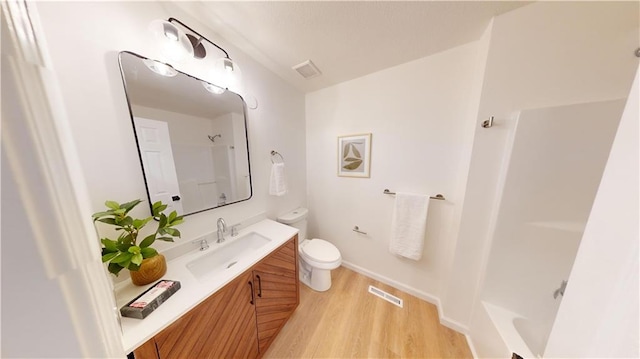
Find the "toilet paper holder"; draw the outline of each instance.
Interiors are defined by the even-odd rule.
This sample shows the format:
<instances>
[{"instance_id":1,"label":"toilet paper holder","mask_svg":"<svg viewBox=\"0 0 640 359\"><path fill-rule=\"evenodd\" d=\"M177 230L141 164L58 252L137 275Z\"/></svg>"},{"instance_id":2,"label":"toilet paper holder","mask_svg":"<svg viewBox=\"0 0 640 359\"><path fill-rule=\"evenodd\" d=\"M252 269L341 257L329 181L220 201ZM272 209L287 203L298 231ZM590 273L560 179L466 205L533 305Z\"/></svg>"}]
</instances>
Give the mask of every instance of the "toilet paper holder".
<instances>
[{"instance_id":1,"label":"toilet paper holder","mask_svg":"<svg viewBox=\"0 0 640 359\"><path fill-rule=\"evenodd\" d=\"M367 233L360 230L358 226L357 225L351 230L353 231L361 234L365 234L366 235Z\"/></svg>"}]
</instances>

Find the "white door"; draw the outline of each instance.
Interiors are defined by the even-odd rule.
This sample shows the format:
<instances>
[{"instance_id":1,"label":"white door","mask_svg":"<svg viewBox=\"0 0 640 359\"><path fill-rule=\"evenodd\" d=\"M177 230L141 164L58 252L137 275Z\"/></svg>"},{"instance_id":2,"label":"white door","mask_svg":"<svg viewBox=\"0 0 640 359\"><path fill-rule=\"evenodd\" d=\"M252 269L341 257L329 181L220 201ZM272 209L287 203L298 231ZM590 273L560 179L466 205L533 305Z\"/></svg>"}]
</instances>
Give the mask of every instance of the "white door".
<instances>
[{"instance_id":1,"label":"white door","mask_svg":"<svg viewBox=\"0 0 640 359\"><path fill-rule=\"evenodd\" d=\"M139 148L142 159L146 181L151 202L161 201L169 206L164 213L169 213L175 209L181 215L183 212L177 175L171 147L168 125L166 122L135 117L134 121Z\"/></svg>"}]
</instances>

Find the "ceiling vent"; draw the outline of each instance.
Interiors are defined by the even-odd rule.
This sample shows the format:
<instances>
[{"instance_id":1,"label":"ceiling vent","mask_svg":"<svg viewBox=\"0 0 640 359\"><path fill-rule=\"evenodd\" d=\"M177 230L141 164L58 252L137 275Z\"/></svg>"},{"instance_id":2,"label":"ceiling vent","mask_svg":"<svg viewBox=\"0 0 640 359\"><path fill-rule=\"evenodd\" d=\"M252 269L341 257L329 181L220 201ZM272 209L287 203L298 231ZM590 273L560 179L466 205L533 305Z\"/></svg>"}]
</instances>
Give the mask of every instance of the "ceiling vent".
<instances>
[{"instance_id":1,"label":"ceiling vent","mask_svg":"<svg viewBox=\"0 0 640 359\"><path fill-rule=\"evenodd\" d=\"M311 60L308 60L304 62L294 66L291 68L298 72L301 76L307 79L313 78L318 76L322 74L321 73L320 71Z\"/></svg>"}]
</instances>

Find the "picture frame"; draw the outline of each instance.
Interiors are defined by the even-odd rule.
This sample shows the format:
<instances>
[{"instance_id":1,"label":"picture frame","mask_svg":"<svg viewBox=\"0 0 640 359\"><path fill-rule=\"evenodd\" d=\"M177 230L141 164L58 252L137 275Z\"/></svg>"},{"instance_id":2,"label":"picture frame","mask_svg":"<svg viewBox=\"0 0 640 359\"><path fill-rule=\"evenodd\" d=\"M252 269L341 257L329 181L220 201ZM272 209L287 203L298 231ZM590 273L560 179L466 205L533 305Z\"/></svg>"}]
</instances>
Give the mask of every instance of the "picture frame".
<instances>
[{"instance_id":1,"label":"picture frame","mask_svg":"<svg viewBox=\"0 0 640 359\"><path fill-rule=\"evenodd\" d=\"M372 133L366 133L364 134L346 135L338 137L338 176L343 177L347 177L370 178L371 149Z\"/></svg>"}]
</instances>

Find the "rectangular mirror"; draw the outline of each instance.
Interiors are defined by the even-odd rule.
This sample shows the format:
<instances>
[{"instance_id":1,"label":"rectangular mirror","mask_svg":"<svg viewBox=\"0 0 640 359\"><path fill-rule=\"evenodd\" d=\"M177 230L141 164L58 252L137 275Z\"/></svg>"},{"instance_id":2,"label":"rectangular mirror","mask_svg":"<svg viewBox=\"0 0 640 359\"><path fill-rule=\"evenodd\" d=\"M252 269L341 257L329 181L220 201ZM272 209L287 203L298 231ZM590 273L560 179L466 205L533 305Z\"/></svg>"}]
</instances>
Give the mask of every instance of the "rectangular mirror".
<instances>
[{"instance_id":1,"label":"rectangular mirror","mask_svg":"<svg viewBox=\"0 0 640 359\"><path fill-rule=\"evenodd\" d=\"M150 205L159 200L168 205L166 213L175 210L180 214L186 215L250 199L252 191L245 110L246 106L241 96L213 85L160 63L127 51L119 53L119 61Z\"/></svg>"}]
</instances>

